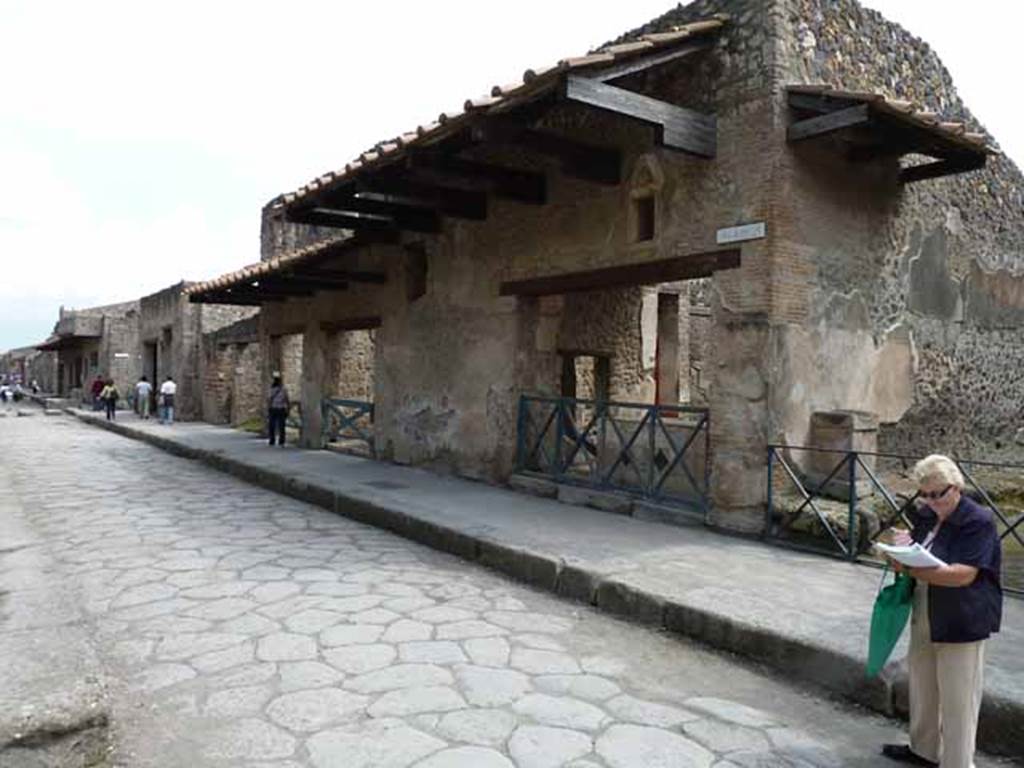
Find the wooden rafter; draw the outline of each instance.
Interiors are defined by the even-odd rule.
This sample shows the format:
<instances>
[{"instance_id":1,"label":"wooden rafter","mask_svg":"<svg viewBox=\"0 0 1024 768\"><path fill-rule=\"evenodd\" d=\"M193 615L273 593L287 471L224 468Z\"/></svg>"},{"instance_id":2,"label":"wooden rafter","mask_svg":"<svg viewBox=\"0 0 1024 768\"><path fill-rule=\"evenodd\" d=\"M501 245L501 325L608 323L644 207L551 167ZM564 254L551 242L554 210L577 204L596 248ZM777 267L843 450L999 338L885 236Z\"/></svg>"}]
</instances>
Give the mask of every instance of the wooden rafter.
<instances>
[{"instance_id":1,"label":"wooden rafter","mask_svg":"<svg viewBox=\"0 0 1024 768\"><path fill-rule=\"evenodd\" d=\"M855 106L845 108L792 123L787 130L787 140L793 142L813 138L855 126L867 125L871 119L869 104L860 104Z\"/></svg>"},{"instance_id":2,"label":"wooden rafter","mask_svg":"<svg viewBox=\"0 0 1024 768\"><path fill-rule=\"evenodd\" d=\"M713 47L714 41L710 39L703 39L694 41L666 50L660 50L653 53L609 66L588 71L585 76L591 79L601 82L607 82L669 63L708 50Z\"/></svg>"},{"instance_id":3,"label":"wooden rafter","mask_svg":"<svg viewBox=\"0 0 1024 768\"><path fill-rule=\"evenodd\" d=\"M614 186L621 182L622 152L616 148L587 143L549 132L538 130L508 118L491 119L476 124L472 129L475 138L482 143L508 144L518 146L540 155L557 158L561 161L562 171L567 175L595 183Z\"/></svg>"},{"instance_id":4,"label":"wooden rafter","mask_svg":"<svg viewBox=\"0 0 1024 768\"><path fill-rule=\"evenodd\" d=\"M409 155L407 163L411 169L429 171L435 174L434 178L440 181L446 180L455 185L464 184L476 186L497 196L529 204L542 205L547 201L545 174L460 158L438 152L416 152Z\"/></svg>"}]
</instances>

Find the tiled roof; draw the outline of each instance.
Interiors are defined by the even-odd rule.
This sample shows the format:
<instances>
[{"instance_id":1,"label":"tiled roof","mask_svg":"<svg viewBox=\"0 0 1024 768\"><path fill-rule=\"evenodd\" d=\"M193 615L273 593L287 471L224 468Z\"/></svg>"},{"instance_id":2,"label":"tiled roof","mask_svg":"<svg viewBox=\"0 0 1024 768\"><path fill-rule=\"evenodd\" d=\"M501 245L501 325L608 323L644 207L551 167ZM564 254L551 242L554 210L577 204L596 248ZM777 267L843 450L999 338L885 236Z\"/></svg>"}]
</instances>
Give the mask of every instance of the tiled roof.
<instances>
[{"instance_id":1,"label":"tiled roof","mask_svg":"<svg viewBox=\"0 0 1024 768\"><path fill-rule=\"evenodd\" d=\"M718 15L707 19L675 27L670 31L647 34L631 42L608 45L586 55L563 59L550 66L525 70L521 82L494 86L489 94L466 100L460 109L441 113L435 121L422 125L393 139L382 142L336 171L325 174L281 198L283 205L290 205L318 191L330 188L350 179L358 172L391 162L407 147L428 145L459 130L470 119L479 115L500 113L538 97L553 88L566 73L602 67L644 56L693 38L719 30L728 20L728 16Z\"/></svg>"},{"instance_id":2,"label":"tiled roof","mask_svg":"<svg viewBox=\"0 0 1024 768\"><path fill-rule=\"evenodd\" d=\"M184 295L196 295L215 290L223 290L245 283L256 281L261 278L299 266L355 240L355 236L350 231L342 230L338 234L272 259L249 265L207 281L189 284L183 290Z\"/></svg>"},{"instance_id":3,"label":"tiled roof","mask_svg":"<svg viewBox=\"0 0 1024 768\"><path fill-rule=\"evenodd\" d=\"M986 134L967 132L965 124L957 122L942 122L936 112L929 111L912 102L890 98L881 93L838 89L826 84L802 84L787 86L788 93L801 93L869 104L872 109L910 125L920 128L969 150L980 151L989 154L998 154L998 150L990 145Z\"/></svg>"}]
</instances>

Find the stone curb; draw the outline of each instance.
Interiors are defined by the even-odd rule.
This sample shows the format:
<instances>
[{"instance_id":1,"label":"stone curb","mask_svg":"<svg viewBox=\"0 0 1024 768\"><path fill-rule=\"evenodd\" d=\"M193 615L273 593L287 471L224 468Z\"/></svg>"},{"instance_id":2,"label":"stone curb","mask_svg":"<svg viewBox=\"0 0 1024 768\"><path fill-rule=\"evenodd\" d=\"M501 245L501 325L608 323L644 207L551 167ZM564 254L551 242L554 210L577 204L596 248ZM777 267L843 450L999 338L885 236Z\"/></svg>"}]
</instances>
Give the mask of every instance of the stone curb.
<instances>
[{"instance_id":1,"label":"stone curb","mask_svg":"<svg viewBox=\"0 0 1024 768\"><path fill-rule=\"evenodd\" d=\"M201 461L211 467L261 487L332 511L342 516L386 530L429 547L477 563L522 582L588 604L619 618L675 633L762 664L790 679L835 694L888 716L907 717L907 676L904 664L892 662L877 679L867 679L864 674L864 659L813 643L774 632L721 613L690 606L655 592L647 591L582 564L553 554L522 548L419 518L403 511L348 496L322 486L298 480L209 451L194 448L99 417L66 408L66 412L84 422L144 442L181 457ZM1024 756L1024 705L1017 701L987 694L983 701L978 736L978 746L995 755Z\"/></svg>"}]
</instances>

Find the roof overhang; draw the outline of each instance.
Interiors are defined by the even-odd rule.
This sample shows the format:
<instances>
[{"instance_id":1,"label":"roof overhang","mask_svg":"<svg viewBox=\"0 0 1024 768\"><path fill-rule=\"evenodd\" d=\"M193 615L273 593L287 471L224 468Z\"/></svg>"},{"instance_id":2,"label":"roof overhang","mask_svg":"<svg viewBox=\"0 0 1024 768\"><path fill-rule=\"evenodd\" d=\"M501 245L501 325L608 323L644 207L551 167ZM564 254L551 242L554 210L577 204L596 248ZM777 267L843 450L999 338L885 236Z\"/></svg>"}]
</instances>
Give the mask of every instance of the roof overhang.
<instances>
[{"instance_id":1,"label":"roof overhang","mask_svg":"<svg viewBox=\"0 0 1024 768\"><path fill-rule=\"evenodd\" d=\"M87 342L99 340L102 337L94 335L63 335L48 339L37 346L36 349L42 351L57 351L71 348Z\"/></svg>"},{"instance_id":2,"label":"roof overhang","mask_svg":"<svg viewBox=\"0 0 1024 768\"><path fill-rule=\"evenodd\" d=\"M460 110L442 113L436 121L381 143L337 171L329 173L280 198L276 204L290 222L363 231L407 231L431 234L439 231L441 216L480 220L486 218L488 198L492 196L540 206L548 200L545 174L536 170L480 160L471 150L482 147L512 146L525 156L554 159L563 174L598 184L620 184L623 151L597 137L593 140L567 136L537 124L554 105L571 103L617 115L654 127L654 144L707 159L716 156L716 116L668 103L621 87L631 75L679 61L711 48L728 17L719 16L601 49L582 57L565 59L550 67L525 71L521 83L495 87L484 97L466 100Z\"/></svg>"},{"instance_id":3,"label":"roof overhang","mask_svg":"<svg viewBox=\"0 0 1024 768\"><path fill-rule=\"evenodd\" d=\"M348 232L319 242L274 259L251 265L206 282L195 283L186 287L184 292L192 303L209 303L259 306L263 304L311 296L318 291L344 291L353 283L383 284L388 280L384 272L322 267L324 262L335 259L357 247L380 239Z\"/></svg>"},{"instance_id":4,"label":"roof overhang","mask_svg":"<svg viewBox=\"0 0 1024 768\"><path fill-rule=\"evenodd\" d=\"M880 93L839 90L827 85L794 85L787 88L788 105L797 117L787 128L787 141L795 143L829 136L838 140L852 160L866 161L884 157L900 157L911 155L930 157L932 161L902 167L900 181L907 183L983 168L988 157L999 152L989 144L985 134L968 132L962 123L940 121L938 114L918 108L913 102L891 99Z\"/></svg>"}]
</instances>

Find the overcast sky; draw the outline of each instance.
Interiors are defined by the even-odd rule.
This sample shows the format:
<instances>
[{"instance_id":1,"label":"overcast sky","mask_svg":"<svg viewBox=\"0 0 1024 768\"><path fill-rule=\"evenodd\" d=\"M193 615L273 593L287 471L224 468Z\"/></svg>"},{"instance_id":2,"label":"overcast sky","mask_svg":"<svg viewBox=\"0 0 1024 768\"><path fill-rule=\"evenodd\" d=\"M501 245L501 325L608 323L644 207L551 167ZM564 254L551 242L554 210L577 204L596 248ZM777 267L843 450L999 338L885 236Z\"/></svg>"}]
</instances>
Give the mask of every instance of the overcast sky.
<instances>
[{"instance_id":1,"label":"overcast sky","mask_svg":"<svg viewBox=\"0 0 1024 768\"><path fill-rule=\"evenodd\" d=\"M425 122L500 83L516 81L525 69L583 52L666 11L672 4L664 1L520 0L516 4L446 0L364 3L308 0L229 2L153 2L0 0L0 350L41 341L51 331L59 305L82 307L136 298L184 279L205 279L259 259L259 210L266 201L344 163L369 146ZM940 54L971 109L1017 162L1024 160L1024 128L1015 79L1023 4L1002 0L871 0L867 3L929 42Z\"/></svg>"}]
</instances>

